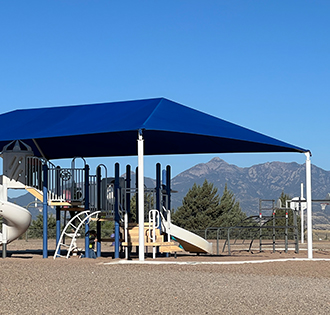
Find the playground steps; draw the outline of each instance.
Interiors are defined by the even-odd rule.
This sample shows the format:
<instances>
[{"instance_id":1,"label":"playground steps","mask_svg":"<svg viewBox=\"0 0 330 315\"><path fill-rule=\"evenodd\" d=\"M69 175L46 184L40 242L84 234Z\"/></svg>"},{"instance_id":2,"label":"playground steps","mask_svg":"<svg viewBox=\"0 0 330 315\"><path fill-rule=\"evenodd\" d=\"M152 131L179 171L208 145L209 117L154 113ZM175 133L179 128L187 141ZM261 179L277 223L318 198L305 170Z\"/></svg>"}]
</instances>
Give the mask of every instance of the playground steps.
<instances>
[{"instance_id":1,"label":"playground steps","mask_svg":"<svg viewBox=\"0 0 330 315\"><path fill-rule=\"evenodd\" d=\"M171 245L168 245L165 243L159 247L159 251L162 253L171 253L184 251L185 250L176 245L172 242L166 242L170 244Z\"/></svg>"},{"instance_id":2,"label":"playground steps","mask_svg":"<svg viewBox=\"0 0 330 315\"><path fill-rule=\"evenodd\" d=\"M174 242L166 242L164 241L164 237L165 236L161 235L159 228L155 230L156 238L155 242L152 241L149 236L149 223L144 223L144 246L158 246L162 247L163 252L168 252L181 251L178 246L176 246ZM128 237L129 241L127 242L123 242L122 245L125 246L139 246L139 225L135 223L129 223L128 228Z\"/></svg>"}]
</instances>

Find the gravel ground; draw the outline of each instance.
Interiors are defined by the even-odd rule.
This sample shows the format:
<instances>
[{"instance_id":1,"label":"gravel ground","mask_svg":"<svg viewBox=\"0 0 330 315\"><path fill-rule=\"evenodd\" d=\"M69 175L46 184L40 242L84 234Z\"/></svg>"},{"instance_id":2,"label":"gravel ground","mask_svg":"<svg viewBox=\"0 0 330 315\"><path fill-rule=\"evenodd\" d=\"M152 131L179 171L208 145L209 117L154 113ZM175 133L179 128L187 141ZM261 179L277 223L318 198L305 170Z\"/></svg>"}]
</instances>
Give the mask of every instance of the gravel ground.
<instances>
[{"instance_id":1,"label":"gravel ground","mask_svg":"<svg viewBox=\"0 0 330 315\"><path fill-rule=\"evenodd\" d=\"M21 251L12 252L11 258L0 259L1 277L1 293L0 314L56 314L60 313L71 314L152 314L156 313L169 314L217 314L221 312L227 314L282 314L286 313L303 314L330 314L329 292L330 288L330 261L302 261L272 262L256 264L218 265L202 265L198 264L178 265L104 264L117 261L104 257L95 260L74 258L67 259L42 259L42 255ZM168 261L212 261L300 257L304 255L276 253L265 253L256 254L245 254L229 257L181 256L177 259L171 258L157 259ZM330 259L330 252L315 252L315 256ZM23 246L18 243L17 247Z\"/></svg>"}]
</instances>

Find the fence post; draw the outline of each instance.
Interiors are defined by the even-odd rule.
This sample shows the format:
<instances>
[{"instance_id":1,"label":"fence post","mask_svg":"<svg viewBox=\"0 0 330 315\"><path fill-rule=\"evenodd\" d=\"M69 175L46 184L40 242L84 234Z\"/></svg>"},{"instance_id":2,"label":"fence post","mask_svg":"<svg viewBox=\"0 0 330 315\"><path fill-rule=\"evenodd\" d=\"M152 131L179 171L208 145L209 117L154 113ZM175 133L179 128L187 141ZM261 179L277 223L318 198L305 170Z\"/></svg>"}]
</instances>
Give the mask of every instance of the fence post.
<instances>
[{"instance_id":1,"label":"fence post","mask_svg":"<svg viewBox=\"0 0 330 315\"><path fill-rule=\"evenodd\" d=\"M297 215L298 211L297 210L293 210L293 217L294 231L295 247L295 253L299 253L298 235L297 219Z\"/></svg>"},{"instance_id":2,"label":"fence post","mask_svg":"<svg viewBox=\"0 0 330 315\"><path fill-rule=\"evenodd\" d=\"M261 253L262 249L262 227L261 229L262 224L261 220L262 218L262 214L260 211L259 216L259 220L260 218L259 223L259 250ZM261 205L261 200L260 203Z\"/></svg>"},{"instance_id":3,"label":"fence post","mask_svg":"<svg viewBox=\"0 0 330 315\"><path fill-rule=\"evenodd\" d=\"M285 226L285 253L289 252L288 251L288 211L286 208L286 219L285 223L286 221Z\"/></svg>"},{"instance_id":4,"label":"fence post","mask_svg":"<svg viewBox=\"0 0 330 315\"><path fill-rule=\"evenodd\" d=\"M231 255L230 240L230 228L228 228L227 237L228 245L227 243L228 249L228 255Z\"/></svg>"},{"instance_id":5,"label":"fence post","mask_svg":"<svg viewBox=\"0 0 330 315\"><path fill-rule=\"evenodd\" d=\"M219 255L219 229L217 229L217 255Z\"/></svg>"},{"instance_id":6,"label":"fence post","mask_svg":"<svg viewBox=\"0 0 330 315\"><path fill-rule=\"evenodd\" d=\"M275 253L275 241L276 243L275 236L275 230L276 220L275 215L276 213L274 209L273 214L273 253Z\"/></svg>"}]
</instances>

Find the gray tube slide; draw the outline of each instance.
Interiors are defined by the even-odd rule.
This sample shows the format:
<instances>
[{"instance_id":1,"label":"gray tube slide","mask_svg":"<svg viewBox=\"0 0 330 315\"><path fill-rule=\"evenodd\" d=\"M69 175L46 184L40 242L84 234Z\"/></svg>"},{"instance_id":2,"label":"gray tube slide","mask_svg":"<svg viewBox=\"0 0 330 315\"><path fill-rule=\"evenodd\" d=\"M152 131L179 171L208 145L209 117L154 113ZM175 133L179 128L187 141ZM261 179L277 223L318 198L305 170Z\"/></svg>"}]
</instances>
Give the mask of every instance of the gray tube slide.
<instances>
[{"instance_id":1,"label":"gray tube slide","mask_svg":"<svg viewBox=\"0 0 330 315\"><path fill-rule=\"evenodd\" d=\"M0 216L4 217L4 222L7 226L7 244L13 241L16 239L27 230L31 222L32 216L30 212L24 208L15 204L5 201L0 201ZM0 245L3 241L3 236L0 232Z\"/></svg>"}]
</instances>

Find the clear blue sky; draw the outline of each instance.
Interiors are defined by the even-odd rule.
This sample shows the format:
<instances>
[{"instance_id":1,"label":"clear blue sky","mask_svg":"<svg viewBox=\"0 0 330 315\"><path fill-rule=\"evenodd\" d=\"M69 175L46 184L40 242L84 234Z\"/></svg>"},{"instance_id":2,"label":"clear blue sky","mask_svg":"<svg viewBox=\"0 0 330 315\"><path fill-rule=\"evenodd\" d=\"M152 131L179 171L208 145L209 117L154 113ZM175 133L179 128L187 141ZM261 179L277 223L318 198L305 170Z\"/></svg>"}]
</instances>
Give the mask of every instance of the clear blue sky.
<instances>
[{"instance_id":1,"label":"clear blue sky","mask_svg":"<svg viewBox=\"0 0 330 315\"><path fill-rule=\"evenodd\" d=\"M263 1L220 1L168 0L164 1L56 0L2 1L0 8L0 113L16 109L92 103L158 97L164 97L284 141L312 151L312 163L330 171L330 147L327 140L329 134L330 64L330 1ZM276 161L305 163L304 154L224 154L208 155L146 157L146 176L154 177L154 163L172 164L173 176L198 163L206 162L215 156L242 167L269 161ZM126 161L136 166L137 158L111 158L104 160L112 172L114 162L120 161L123 174ZM92 167L101 161L92 160Z\"/></svg>"}]
</instances>

